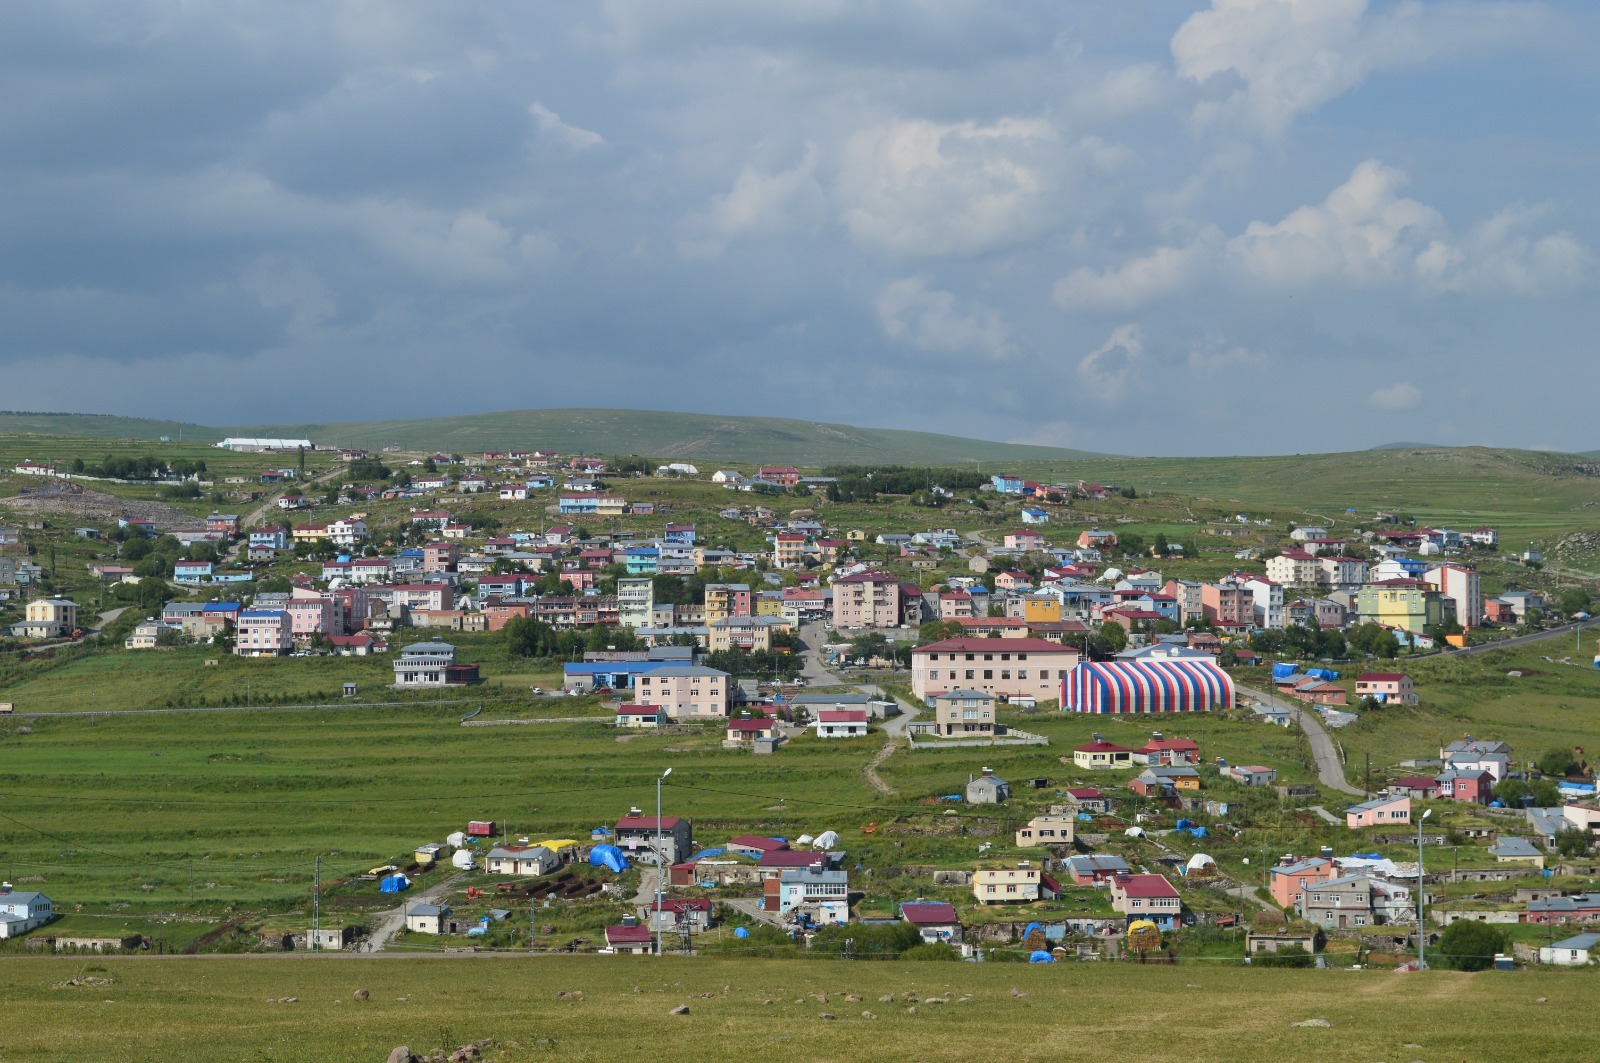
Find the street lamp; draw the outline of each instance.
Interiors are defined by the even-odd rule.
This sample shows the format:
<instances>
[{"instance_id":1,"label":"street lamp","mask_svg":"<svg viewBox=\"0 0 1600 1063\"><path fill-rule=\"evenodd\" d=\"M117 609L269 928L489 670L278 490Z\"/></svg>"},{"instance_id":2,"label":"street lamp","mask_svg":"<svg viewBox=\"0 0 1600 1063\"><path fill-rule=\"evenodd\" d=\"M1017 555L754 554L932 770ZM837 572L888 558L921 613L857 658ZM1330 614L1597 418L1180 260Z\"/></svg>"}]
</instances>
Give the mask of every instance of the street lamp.
<instances>
[{"instance_id":1,"label":"street lamp","mask_svg":"<svg viewBox=\"0 0 1600 1063\"><path fill-rule=\"evenodd\" d=\"M1425 948L1426 932L1424 920L1424 892L1422 824L1431 815L1432 809L1426 809L1417 820L1418 831L1417 836L1418 868L1417 891L1418 943L1419 952L1418 969L1425 969Z\"/></svg>"},{"instance_id":2,"label":"street lamp","mask_svg":"<svg viewBox=\"0 0 1600 1063\"><path fill-rule=\"evenodd\" d=\"M657 780L657 823L655 852L657 867L657 882L655 894L655 904L652 916L656 924L656 940L658 956L662 954L662 933L661 924L664 895L663 886L664 864L662 826L662 785L666 777L670 776L673 769L669 767Z\"/></svg>"}]
</instances>

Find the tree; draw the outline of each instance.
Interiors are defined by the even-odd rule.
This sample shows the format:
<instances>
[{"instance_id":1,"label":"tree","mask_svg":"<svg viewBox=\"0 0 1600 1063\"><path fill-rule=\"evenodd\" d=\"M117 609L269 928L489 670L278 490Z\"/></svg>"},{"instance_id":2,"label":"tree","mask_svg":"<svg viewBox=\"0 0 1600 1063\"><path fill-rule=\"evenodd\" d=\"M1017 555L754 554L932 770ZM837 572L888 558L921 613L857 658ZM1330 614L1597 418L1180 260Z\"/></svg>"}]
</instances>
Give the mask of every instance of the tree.
<instances>
[{"instance_id":1,"label":"tree","mask_svg":"<svg viewBox=\"0 0 1600 1063\"><path fill-rule=\"evenodd\" d=\"M1576 767L1575 758L1570 750L1562 749L1552 749L1541 755L1535 762L1538 769L1544 775L1555 777L1564 777Z\"/></svg>"},{"instance_id":2,"label":"tree","mask_svg":"<svg viewBox=\"0 0 1600 1063\"><path fill-rule=\"evenodd\" d=\"M1253 966L1297 968L1308 968L1313 966L1314 958L1304 947L1297 945L1279 947L1275 952L1258 954L1250 959Z\"/></svg>"},{"instance_id":3,"label":"tree","mask_svg":"<svg viewBox=\"0 0 1600 1063\"><path fill-rule=\"evenodd\" d=\"M1577 827L1565 827L1556 833L1553 840L1554 848L1562 855L1571 858L1580 857L1587 853L1591 842L1591 836L1587 831Z\"/></svg>"},{"instance_id":4,"label":"tree","mask_svg":"<svg viewBox=\"0 0 1600 1063\"><path fill-rule=\"evenodd\" d=\"M923 645L948 639L963 637L964 629L960 623L954 620L934 620L922 624L918 630L918 643Z\"/></svg>"},{"instance_id":5,"label":"tree","mask_svg":"<svg viewBox=\"0 0 1600 1063\"><path fill-rule=\"evenodd\" d=\"M1490 924L1469 920L1459 920L1447 927L1441 936L1436 954L1442 966L1460 971L1477 971L1489 969L1493 964L1495 954L1506 951L1508 938L1507 933Z\"/></svg>"},{"instance_id":6,"label":"tree","mask_svg":"<svg viewBox=\"0 0 1600 1063\"><path fill-rule=\"evenodd\" d=\"M1561 591L1556 600L1558 611L1569 617L1579 612L1588 612L1591 602L1590 594L1581 588L1571 587Z\"/></svg>"}]
</instances>

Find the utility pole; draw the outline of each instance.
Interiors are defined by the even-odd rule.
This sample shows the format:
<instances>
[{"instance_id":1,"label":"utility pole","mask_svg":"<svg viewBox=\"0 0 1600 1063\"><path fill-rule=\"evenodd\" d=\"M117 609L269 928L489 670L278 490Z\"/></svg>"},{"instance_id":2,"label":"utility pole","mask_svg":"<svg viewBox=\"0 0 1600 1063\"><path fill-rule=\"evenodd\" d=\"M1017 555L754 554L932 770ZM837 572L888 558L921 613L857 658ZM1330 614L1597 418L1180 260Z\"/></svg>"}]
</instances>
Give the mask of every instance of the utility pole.
<instances>
[{"instance_id":1,"label":"utility pole","mask_svg":"<svg viewBox=\"0 0 1600 1063\"><path fill-rule=\"evenodd\" d=\"M311 940L310 945L312 950L316 950L320 947L319 930L320 902L320 854L315 857L314 875L313 910Z\"/></svg>"},{"instance_id":2,"label":"utility pole","mask_svg":"<svg viewBox=\"0 0 1600 1063\"><path fill-rule=\"evenodd\" d=\"M191 857L188 862L189 886L188 884L189 900L189 907L192 912L194 904L193 859Z\"/></svg>"}]
</instances>

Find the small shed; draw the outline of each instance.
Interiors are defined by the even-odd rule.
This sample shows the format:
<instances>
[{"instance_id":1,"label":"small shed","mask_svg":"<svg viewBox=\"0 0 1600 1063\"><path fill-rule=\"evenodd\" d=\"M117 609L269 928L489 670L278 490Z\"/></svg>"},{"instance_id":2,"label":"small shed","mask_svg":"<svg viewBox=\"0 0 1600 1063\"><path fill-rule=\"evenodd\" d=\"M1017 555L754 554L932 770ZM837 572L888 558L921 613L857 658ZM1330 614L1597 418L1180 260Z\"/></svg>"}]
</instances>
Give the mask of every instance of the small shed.
<instances>
[{"instance_id":1,"label":"small shed","mask_svg":"<svg viewBox=\"0 0 1600 1063\"><path fill-rule=\"evenodd\" d=\"M357 696L358 685L354 682L343 682L343 697L352 698Z\"/></svg>"},{"instance_id":2,"label":"small shed","mask_svg":"<svg viewBox=\"0 0 1600 1063\"><path fill-rule=\"evenodd\" d=\"M996 804L1005 802L1010 796L1009 784L995 775L989 768L985 767L980 775L969 780L964 794L967 804Z\"/></svg>"}]
</instances>

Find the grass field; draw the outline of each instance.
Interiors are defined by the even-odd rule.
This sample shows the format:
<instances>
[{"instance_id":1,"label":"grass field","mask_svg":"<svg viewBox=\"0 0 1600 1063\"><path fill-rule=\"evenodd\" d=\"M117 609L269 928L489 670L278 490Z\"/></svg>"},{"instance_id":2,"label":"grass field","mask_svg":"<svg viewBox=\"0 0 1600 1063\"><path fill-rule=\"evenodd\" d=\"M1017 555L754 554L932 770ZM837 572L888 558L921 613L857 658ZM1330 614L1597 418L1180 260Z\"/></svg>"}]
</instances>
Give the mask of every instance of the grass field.
<instances>
[{"instance_id":1,"label":"grass field","mask_svg":"<svg viewBox=\"0 0 1600 1063\"><path fill-rule=\"evenodd\" d=\"M0 1003L9 1018L0 1059L43 1063L89 1059L306 1062L384 1060L397 1044L421 1053L489 1039L486 1060L693 1060L753 1056L807 1060L962 1061L995 1054L1022 1061L1147 1058L1221 1061L1310 1058L1337 1063L1380 1060L1477 1061L1586 1057L1600 1024L1589 1007L1594 978L1556 973L1477 974L1220 969L1197 963L1171 968L1116 965L975 965L618 957L473 960L475 959L246 959L20 960L0 964ZM1296 1027L1307 1019L1326 1019L1328 1027ZM666 1014L679 1003L690 1007L687 1017ZM109 982L62 986L82 976Z\"/></svg>"}]
</instances>

